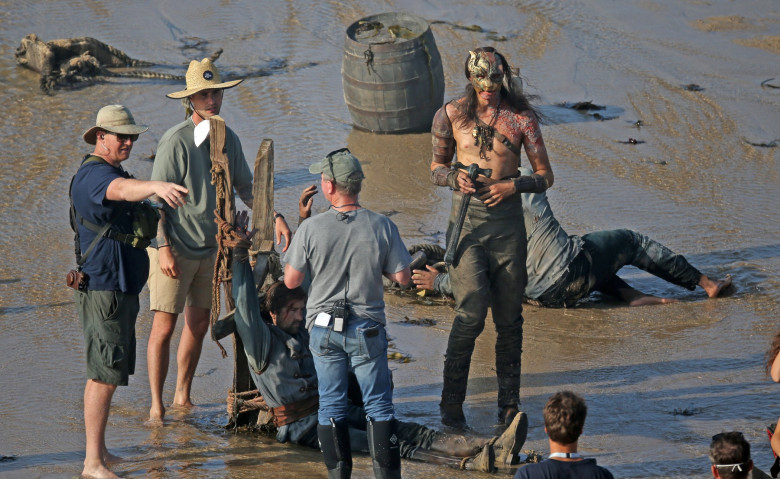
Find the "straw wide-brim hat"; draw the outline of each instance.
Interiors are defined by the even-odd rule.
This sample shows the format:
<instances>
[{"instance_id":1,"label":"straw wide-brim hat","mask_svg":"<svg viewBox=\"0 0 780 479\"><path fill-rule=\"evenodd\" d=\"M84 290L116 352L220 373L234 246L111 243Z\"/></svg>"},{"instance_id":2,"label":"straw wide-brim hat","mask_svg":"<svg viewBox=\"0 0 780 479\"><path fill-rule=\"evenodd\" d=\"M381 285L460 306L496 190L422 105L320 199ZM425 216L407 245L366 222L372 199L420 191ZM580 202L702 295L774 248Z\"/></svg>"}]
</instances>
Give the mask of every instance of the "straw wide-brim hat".
<instances>
[{"instance_id":1,"label":"straw wide-brim hat","mask_svg":"<svg viewBox=\"0 0 780 479\"><path fill-rule=\"evenodd\" d=\"M132 114L127 107L120 105L106 105L98 111L95 125L89 129L82 135L85 142L91 145L96 145L96 134L98 130L103 130L114 133L121 134L137 135L147 131L149 127L145 125L137 125Z\"/></svg>"},{"instance_id":2,"label":"straw wide-brim hat","mask_svg":"<svg viewBox=\"0 0 780 479\"><path fill-rule=\"evenodd\" d=\"M221 76L211 60L207 58L199 62L196 60L191 61L186 74L186 89L165 95L169 98L178 99L188 97L205 89L225 89L234 87L243 81L243 79L234 80L226 82L222 82Z\"/></svg>"}]
</instances>

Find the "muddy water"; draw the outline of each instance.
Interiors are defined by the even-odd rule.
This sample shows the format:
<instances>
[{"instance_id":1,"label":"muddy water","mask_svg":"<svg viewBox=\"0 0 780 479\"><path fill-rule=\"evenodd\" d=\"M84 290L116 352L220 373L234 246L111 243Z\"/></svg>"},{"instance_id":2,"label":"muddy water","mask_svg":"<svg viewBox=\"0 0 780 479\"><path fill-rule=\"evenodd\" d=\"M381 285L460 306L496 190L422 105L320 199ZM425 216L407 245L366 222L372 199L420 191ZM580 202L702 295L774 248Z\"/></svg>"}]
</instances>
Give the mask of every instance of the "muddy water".
<instances>
[{"instance_id":1,"label":"muddy water","mask_svg":"<svg viewBox=\"0 0 780 479\"><path fill-rule=\"evenodd\" d=\"M462 64L467 47L495 44L521 72L550 122L543 129L557 181L549 196L557 215L572 235L624 226L646 233L682 253L710 276L732 273L737 291L727 299L705 300L702 291L686 292L630 268L622 276L641 290L682 300L674 305L631 309L594 297L584 307L563 311L527 307L521 397L532 422L527 447L547 451L540 410L549 394L566 387L586 396L590 413L580 448L621 477L707 477L706 449L711 435L727 428L746 432L757 466L768 469L772 457L762 428L779 416L778 389L763 376L762 355L777 324L780 262L778 148L751 146L780 139L780 92L760 83L779 74L780 13L774 1L645 0L640 2L408 1L246 2L97 2L76 0L67 2L0 2L0 70L5 114L0 137L0 255L0 454L17 458L0 464L0 477L71 477L80 473L84 447L82 400L84 382L82 340L72 296L61 280L73 262L67 215L67 185L80 156L90 151L79 138L104 103L124 103L150 129L137 143L126 167L139 178L149 177L152 164L148 159L165 129L184 118L179 104L163 96L181 85L165 81L115 80L44 95L37 90L38 76L15 65L13 54L23 35L36 32L43 40L90 35L126 51L129 55L159 63L158 72L183 74L188 61L225 49L217 65L229 76L254 75L225 95L223 116L240 137L250 162L264 137L276 142L276 209L295 219L298 193L314 179L305 168L329 151L347 145L364 160L367 179L362 204L392 216L408 244L443 240L449 195L427 183L428 135L378 136L352 130L341 90L340 70L344 30L357 18L387 11L408 11L439 22L432 26L444 65L448 99L463 89ZM194 386L194 401L202 406L189 415L172 410L164 428L144 427L149 405L145 352L152 314L145 310L138 319L139 361L131 384L116 393L108 430L109 448L129 460L115 469L126 477L325 477L318 453L224 431L224 404L232 373L232 359L221 360L217 346L207 342ZM387 296L393 349L413 357L413 362L393 364L399 415L437 428L442 359L453 313L445 303L419 304L404 296ZM487 327L476 347L466 407L467 418L479 434L493 434L495 393L492 327ZM406 477L466 477L470 475L404 461ZM606 122L559 105L581 100L605 106ZM369 460L357 458L355 477L370 477ZM403 318L433 320L434 326L405 325ZM456 26L481 25L485 32L470 31ZM704 90L685 90L692 82ZM165 391L171 400L171 377Z\"/></svg>"}]
</instances>

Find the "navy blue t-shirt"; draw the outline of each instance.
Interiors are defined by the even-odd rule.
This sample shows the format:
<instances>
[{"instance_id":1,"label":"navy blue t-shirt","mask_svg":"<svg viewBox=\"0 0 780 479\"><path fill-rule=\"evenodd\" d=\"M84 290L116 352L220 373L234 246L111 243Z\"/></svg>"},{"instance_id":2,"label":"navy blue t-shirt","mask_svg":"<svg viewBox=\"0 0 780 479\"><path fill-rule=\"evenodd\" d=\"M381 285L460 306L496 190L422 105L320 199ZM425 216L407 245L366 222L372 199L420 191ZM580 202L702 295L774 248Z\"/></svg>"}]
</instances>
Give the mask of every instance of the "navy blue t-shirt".
<instances>
[{"instance_id":1,"label":"navy blue t-shirt","mask_svg":"<svg viewBox=\"0 0 780 479\"><path fill-rule=\"evenodd\" d=\"M520 468L515 474L514 479L614 479L612 474L606 469L597 465L596 460L592 458L588 458L580 461L561 461L553 459L548 459L541 462L527 465Z\"/></svg>"},{"instance_id":2,"label":"navy blue t-shirt","mask_svg":"<svg viewBox=\"0 0 780 479\"><path fill-rule=\"evenodd\" d=\"M146 251L103 236L97 243L87 257L82 269L89 276L88 289L98 291L119 291L129 294L139 294L148 278L149 262ZM76 211L86 220L100 227L104 226L112 217L117 207L121 210L111 228L120 233L132 233L132 219L130 213L129 202L106 200L106 193L109 185L114 179L130 177L123 169L100 161L92 161L83 165L75 175L72 188L72 198ZM82 255L86 252L95 237L96 233L79 223L78 228Z\"/></svg>"}]
</instances>

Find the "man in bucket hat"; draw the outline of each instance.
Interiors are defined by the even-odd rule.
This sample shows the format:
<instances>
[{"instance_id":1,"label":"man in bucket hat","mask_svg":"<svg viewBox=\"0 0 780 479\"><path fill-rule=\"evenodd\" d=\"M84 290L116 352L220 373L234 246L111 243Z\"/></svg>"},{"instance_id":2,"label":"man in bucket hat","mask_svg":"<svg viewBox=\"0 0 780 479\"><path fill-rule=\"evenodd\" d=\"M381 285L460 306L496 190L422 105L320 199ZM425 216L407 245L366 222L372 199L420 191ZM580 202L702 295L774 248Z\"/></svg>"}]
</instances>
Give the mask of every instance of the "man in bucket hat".
<instances>
[{"instance_id":1,"label":"man in bucket hat","mask_svg":"<svg viewBox=\"0 0 780 479\"><path fill-rule=\"evenodd\" d=\"M410 257L393 222L385 216L362 208L358 200L364 175L359 161L346 148L332 152L309 168L310 173L321 175L321 191L331 206L329 210L303 222L297 231L286 257L284 283L289 289L300 287L308 273L311 279L306 306L306 327L309 331L309 345L318 379L319 402L317 433L329 477L350 477L352 462L348 422L347 373L353 371L360 386L367 422L368 438L375 478L400 478L399 445L392 396L391 379L388 366L382 277L405 284L410 280Z\"/></svg>"},{"instance_id":2,"label":"man in bucket hat","mask_svg":"<svg viewBox=\"0 0 780 479\"><path fill-rule=\"evenodd\" d=\"M139 306L138 295L147 279L149 264L146 251L121 240L133 232L132 217L126 213L130 202L137 202L155 194L173 208L184 205L187 188L168 182L135 180L120 165L128 159L135 141L148 127L136 124L130 111L122 105L108 105L99 110L95 125L83 134L84 142L96 146L91 155L86 155L72 181L71 192L78 241L77 259L81 263L81 272L89 278L74 294L84 334L87 365L87 381L84 394L84 416L86 435L86 454L82 477L117 477L107 467L106 462L118 459L106 450L105 431L112 397L118 385L126 385L135 365L135 324Z\"/></svg>"},{"instance_id":3,"label":"man in bucket hat","mask_svg":"<svg viewBox=\"0 0 780 479\"><path fill-rule=\"evenodd\" d=\"M174 406L191 407L191 386L208 328L212 297L212 278L215 264L217 226L214 221L216 205L216 188L211 183L210 141L195 144L195 125L220 113L224 91L241 83L242 79L223 82L220 73L209 59L191 62L186 73L186 89L166 95L173 99L182 99L191 115L182 122L168 130L159 142L151 179L180 182L192 191L190 200L184 207L176 210L163 208L156 243L149 250L151 268L149 277L150 307L155 313L147 350L148 370L152 400L150 415L151 421L161 421L166 412L162 402L162 393L168 369L171 340L179 314L184 312L185 321L177 353L178 374L173 402ZM225 149L235 190L246 205L253 205L252 174L245 159L239 138L231 129L226 127ZM289 245L291 233L282 216L277 214L275 220L277 240L283 235Z\"/></svg>"}]
</instances>

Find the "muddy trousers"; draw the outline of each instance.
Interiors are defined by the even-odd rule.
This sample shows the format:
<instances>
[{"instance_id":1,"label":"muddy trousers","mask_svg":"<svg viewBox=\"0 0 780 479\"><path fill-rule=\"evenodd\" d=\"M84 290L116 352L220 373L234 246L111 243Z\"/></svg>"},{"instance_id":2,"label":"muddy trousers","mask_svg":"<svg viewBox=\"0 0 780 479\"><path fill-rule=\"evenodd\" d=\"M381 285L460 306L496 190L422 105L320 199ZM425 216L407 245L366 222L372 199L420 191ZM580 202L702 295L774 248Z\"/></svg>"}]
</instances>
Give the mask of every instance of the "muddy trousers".
<instances>
[{"instance_id":1,"label":"muddy trousers","mask_svg":"<svg viewBox=\"0 0 780 479\"><path fill-rule=\"evenodd\" d=\"M548 307L557 307L572 306L580 299L593 291L598 291L620 299L619 290L632 287L615 274L626 265L632 265L664 280L690 290L695 290L702 273L694 267L682 256L644 235L627 229L594 232L583 236L583 251L570 263L567 273L539 297L538 301Z\"/></svg>"},{"instance_id":2,"label":"muddy trousers","mask_svg":"<svg viewBox=\"0 0 780 479\"><path fill-rule=\"evenodd\" d=\"M518 407L523 332L522 293L526 284L526 239L520 195L516 195L489 209L476 198L472 198L457 248L454 263L448 268L455 302L454 307L456 314L449 337L444 364L442 404L462 404L465 399L472 354L478 337L484 329L487 312L490 307L497 334L495 349L495 361L498 380L498 408ZM448 235L450 235L457 215L461 195L455 191Z\"/></svg>"}]
</instances>

